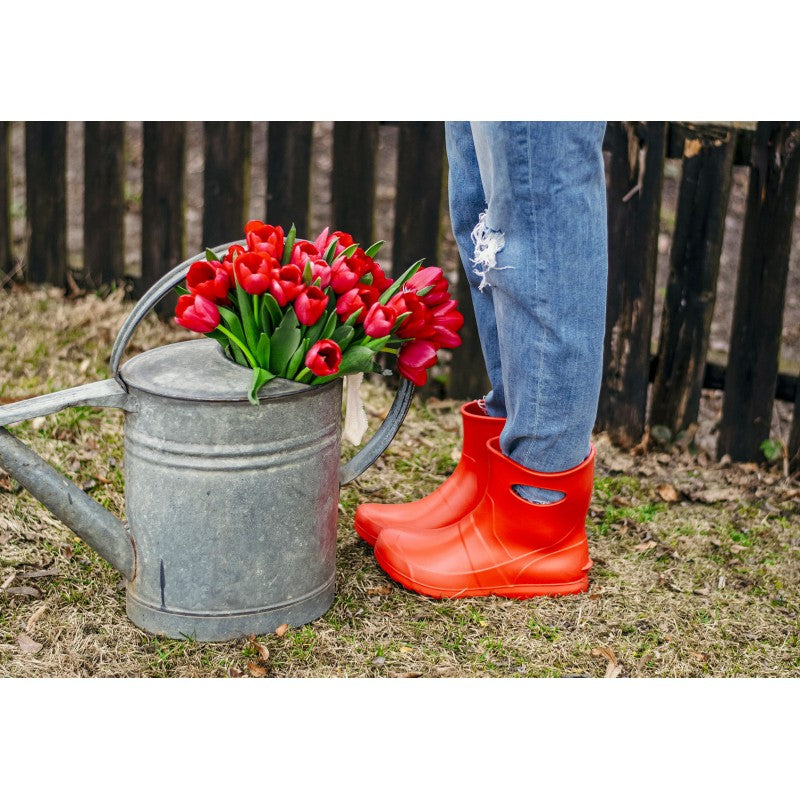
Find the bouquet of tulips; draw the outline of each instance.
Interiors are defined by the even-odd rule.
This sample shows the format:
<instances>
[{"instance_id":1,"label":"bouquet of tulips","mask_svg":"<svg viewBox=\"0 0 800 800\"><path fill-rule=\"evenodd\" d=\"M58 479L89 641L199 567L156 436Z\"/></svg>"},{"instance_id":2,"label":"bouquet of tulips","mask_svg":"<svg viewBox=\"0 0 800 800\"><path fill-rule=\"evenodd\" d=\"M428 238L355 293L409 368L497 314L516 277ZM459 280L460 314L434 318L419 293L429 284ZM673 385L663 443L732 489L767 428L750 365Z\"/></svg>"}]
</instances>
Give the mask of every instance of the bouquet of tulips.
<instances>
[{"instance_id":1,"label":"bouquet of tulips","mask_svg":"<svg viewBox=\"0 0 800 800\"><path fill-rule=\"evenodd\" d=\"M428 369L437 363L437 349L456 347L462 342L457 332L464 323L440 268L416 262L393 282L374 259L383 242L377 242L364 251L348 233L323 231L313 242L296 238L294 225L286 235L281 228L252 219L244 228L246 245L232 245L223 257L207 249L206 260L191 264L186 279L186 289L180 289L174 320L180 325L218 340L229 358L254 370L248 399L256 404L258 389L275 376L307 384L321 384L343 375L378 371L377 354L396 354L399 373L419 387L425 383Z\"/></svg>"}]
</instances>

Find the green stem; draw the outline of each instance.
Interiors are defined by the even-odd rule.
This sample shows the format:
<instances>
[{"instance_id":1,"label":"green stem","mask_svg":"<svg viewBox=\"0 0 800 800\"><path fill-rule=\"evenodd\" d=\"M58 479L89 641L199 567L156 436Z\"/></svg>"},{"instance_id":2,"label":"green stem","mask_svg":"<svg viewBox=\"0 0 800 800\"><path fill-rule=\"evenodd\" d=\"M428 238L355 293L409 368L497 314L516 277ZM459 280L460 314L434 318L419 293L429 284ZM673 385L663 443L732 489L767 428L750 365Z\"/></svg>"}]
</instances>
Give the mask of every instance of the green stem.
<instances>
[{"instance_id":1,"label":"green stem","mask_svg":"<svg viewBox=\"0 0 800 800\"><path fill-rule=\"evenodd\" d=\"M305 367L299 372L298 372L294 379L297 382L302 382L307 375L311 374L309 368Z\"/></svg>"},{"instance_id":2,"label":"green stem","mask_svg":"<svg viewBox=\"0 0 800 800\"><path fill-rule=\"evenodd\" d=\"M217 329L223 333L238 346L248 360L251 366L255 369L258 365L256 361L248 349L240 339L222 325L218 325Z\"/></svg>"}]
</instances>

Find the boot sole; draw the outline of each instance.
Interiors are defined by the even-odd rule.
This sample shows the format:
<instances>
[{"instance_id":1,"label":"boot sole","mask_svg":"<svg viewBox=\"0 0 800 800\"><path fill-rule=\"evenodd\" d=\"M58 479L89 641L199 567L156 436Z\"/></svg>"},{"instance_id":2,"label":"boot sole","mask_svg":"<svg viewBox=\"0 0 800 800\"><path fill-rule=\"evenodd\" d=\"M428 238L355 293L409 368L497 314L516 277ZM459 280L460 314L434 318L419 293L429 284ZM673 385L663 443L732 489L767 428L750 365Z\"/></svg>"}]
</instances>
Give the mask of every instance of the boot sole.
<instances>
[{"instance_id":1,"label":"boot sole","mask_svg":"<svg viewBox=\"0 0 800 800\"><path fill-rule=\"evenodd\" d=\"M422 584L400 573L390 565L376 559L383 570L394 580L407 589L434 598L457 598L466 597L497 596L518 599L530 598L540 596L557 596L581 593L587 591L589 582L588 574L576 581L558 584L536 584L490 587L465 588L460 590L448 590Z\"/></svg>"},{"instance_id":2,"label":"boot sole","mask_svg":"<svg viewBox=\"0 0 800 800\"><path fill-rule=\"evenodd\" d=\"M354 522L354 528L359 537L373 548L377 540L377 535L373 536L372 534L367 532L358 522Z\"/></svg>"}]
</instances>

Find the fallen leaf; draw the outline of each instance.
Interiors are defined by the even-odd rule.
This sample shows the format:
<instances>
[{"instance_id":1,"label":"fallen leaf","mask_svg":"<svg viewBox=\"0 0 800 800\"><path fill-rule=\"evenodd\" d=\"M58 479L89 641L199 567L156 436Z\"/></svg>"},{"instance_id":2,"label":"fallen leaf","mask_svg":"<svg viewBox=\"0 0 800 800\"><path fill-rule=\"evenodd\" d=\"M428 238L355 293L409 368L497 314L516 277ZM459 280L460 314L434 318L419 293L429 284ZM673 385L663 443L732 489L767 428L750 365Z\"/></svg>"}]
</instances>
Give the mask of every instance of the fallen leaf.
<instances>
[{"instance_id":1,"label":"fallen leaf","mask_svg":"<svg viewBox=\"0 0 800 800\"><path fill-rule=\"evenodd\" d=\"M275 635L279 637L283 637L289 629L289 625L285 623L278 627L275 631Z\"/></svg>"},{"instance_id":2,"label":"fallen leaf","mask_svg":"<svg viewBox=\"0 0 800 800\"><path fill-rule=\"evenodd\" d=\"M367 587L366 592L367 596L385 596L391 594L391 588L388 584L375 587Z\"/></svg>"},{"instance_id":3,"label":"fallen leaf","mask_svg":"<svg viewBox=\"0 0 800 800\"><path fill-rule=\"evenodd\" d=\"M20 579L30 579L57 576L61 573L57 568L48 569L38 570L20 574Z\"/></svg>"},{"instance_id":4,"label":"fallen leaf","mask_svg":"<svg viewBox=\"0 0 800 800\"><path fill-rule=\"evenodd\" d=\"M732 553L738 553L743 551L747 549L745 546L736 544L730 545L730 549Z\"/></svg>"},{"instance_id":5,"label":"fallen leaf","mask_svg":"<svg viewBox=\"0 0 800 800\"><path fill-rule=\"evenodd\" d=\"M622 670L622 666L618 661L616 656L612 649L606 646L591 649L591 655L597 657L604 657L608 662L604 678L614 678L618 677Z\"/></svg>"},{"instance_id":6,"label":"fallen leaf","mask_svg":"<svg viewBox=\"0 0 800 800\"><path fill-rule=\"evenodd\" d=\"M726 580L725 575L720 575L718 581L718 589L724 589L726 585Z\"/></svg>"},{"instance_id":7,"label":"fallen leaf","mask_svg":"<svg viewBox=\"0 0 800 800\"><path fill-rule=\"evenodd\" d=\"M16 573L12 572L4 581L0 587L0 589L5 590L14 581L16 577Z\"/></svg>"},{"instance_id":8,"label":"fallen leaf","mask_svg":"<svg viewBox=\"0 0 800 800\"><path fill-rule=\"evenodd\" d=\"M402 646L398 649L400 653L411 653L413 652L413 648L406 646Z\"/></svg>"},{"instance_id":9,"label":"fallen leaf","mask_svg":"<svg viewBox=\"0 0 800 800\"><path fill-rule=\"evenodd\" d=\"M250 661L247 665L248 669L250 673L253 677L266 677L268 673L267 668L256 663L257 662Z\"/></svg>"},{"instance_id":10,"label":"fallen leaf","mask_svg":"<svg viewBox=\"0 0 800 800\"><path fill-rule=\"evenodd\" d=\"M239 678L243 677L244 673L236 667L230 666L227 671L228 676L234 678Z\"/></svg>"},{"instance_id":11,"label":"fallen leaf","mask_svg":"<svg viewBox=\"0 0 800 800\"><path fill-rule=\"evenodd\" d=\"M20 648L24 652L34 654L39 652L43 648L42 644L35 641L25 633L20 633L17 638L17 642Z\"/></svg>"},{"instance_id":12,"label":"fallen leaf","mask_svg":"<svg viewBox=\"0 0 800 800\"><path fill-rule=\"evenodd\" d=\"M708 656L703 653L691 651L691 656L701 663L704 663L708 661Z\"/></svg>"},{"instance_id":13,"label":"fallen leaf","mask_svg":"<svg viewBox=\"0 0 800 800\"><path fill-rule=\"evenodd\" d=\"M20 587L10 587L4 590L7 594L28 596L33 598L37 598L41 597L41 592L34 587L28 586L22 586Z\"/></svg>"},{"instance_id":14,"label":"fallen leaf","mask_svg":"<svg viewBox=\"0 0 800 800\"><path fill-rule=\"evenodd\" d=\"M676 503L679 499L678 493L673 485L669 484L662 484L656 489L659 495L666 503Z\"/></svg>"},{"instance_id":15,"label":"fallen leaf","mask_svg":"<svg viewBox=\"0 0 800 800\"><path fill-rule=\"evenodd\" d=\"M407 672L405 673L400 673L395 675L395 677L404 678L418 678L422 677L422 672Z\"/></svg>"},{"instance_id":16,"label":"fallen leaf","mask_svg":"<svg viewBox=\"0 0 800 800\"><path fill-rule=\"evenodd\" d=\"M263 662L267 662L269 659L269 650L265 644L260 642L254 641L253 645L258 652L260 658Z\"/></svg>"},{"instance_id":17,"label":"fallen leaf","mask_svg":"<svg viewBox=\"0 0 800 800\"><path fill-rule=\"evenodd\" d=\"M722 487L720 488L712 488L694 492L691 496L692 500L707 504L711 504L723 501L729 501L738 499L740 495L739 490L733 487Z\"/></svg>"},{"instance_id":18,"label":"fallen leaf","mask_svg":"<svg viewBox=\"0 0 800 800\"><path fill-rule=\"evenodd\" d=\"M47 609L47 604L45 601L42 606L33 613L29 619L26 625L25 629L28 634L32 633L34 629L36 624L41 617Z\"/></svg>"},{"instance_id":19,"label":"fallen leaf","mask_svg":"<svg viewBox=\"0 0 800 800\"><path fill-rule=\"evenodd\" d=\"M657 547L658 543L654 539L646 542L635 545L632 549L638 552L646 552Z\"/></svg>"},{"instance_id":20,"label":"fallen leaf","mask_svg":"<svg viewBox=\"0 0 800 800\"><path fill-rule=\"evenodd\" d=\"M372 664L376 666L381 666L385 664L385 657L381 656L378 656L371 661Z\"/></svg>"}]
</instances>

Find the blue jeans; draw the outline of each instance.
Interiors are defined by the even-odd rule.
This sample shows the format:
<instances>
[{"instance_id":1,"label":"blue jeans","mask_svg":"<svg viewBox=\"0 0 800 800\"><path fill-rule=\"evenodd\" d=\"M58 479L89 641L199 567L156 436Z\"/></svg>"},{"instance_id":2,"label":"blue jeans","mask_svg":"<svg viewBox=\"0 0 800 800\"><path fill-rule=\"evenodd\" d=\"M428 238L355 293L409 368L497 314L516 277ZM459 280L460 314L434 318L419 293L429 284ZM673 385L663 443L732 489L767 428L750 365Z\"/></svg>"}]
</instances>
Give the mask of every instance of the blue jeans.
<instances>
[{"instance_id":1,"label":"blue jeans","mask_svg":"<svg viewBox=\"0 0 800 800\"><path fill-rule=\"evenodd\" d=\"M607 277L607 232L604 164L602 150L605 122L447 122L446 127L451 222L470 286L485 363L492 387L485 400L489 415L508 417L500 439L502 452L527 468L543 472L556 472L574 467L585 460L590 450L590 436L596 416L602 373ZM527 499L550 502L558 496L551 491L517 489Z\"/></svg>"}]
</instances>

